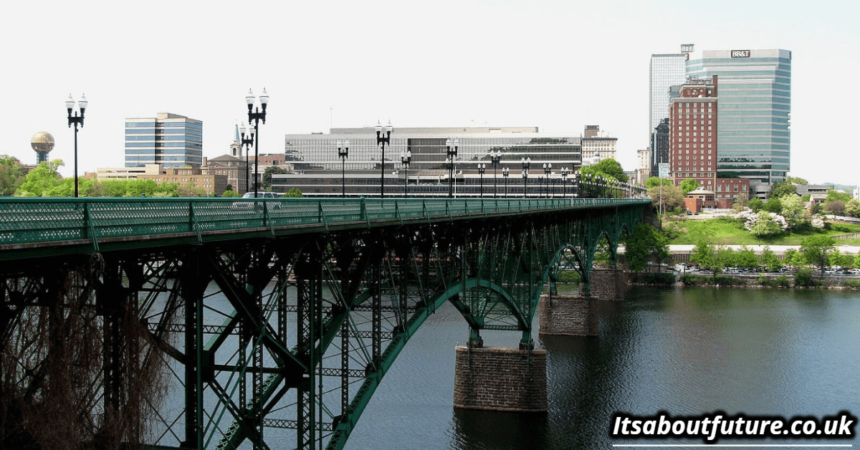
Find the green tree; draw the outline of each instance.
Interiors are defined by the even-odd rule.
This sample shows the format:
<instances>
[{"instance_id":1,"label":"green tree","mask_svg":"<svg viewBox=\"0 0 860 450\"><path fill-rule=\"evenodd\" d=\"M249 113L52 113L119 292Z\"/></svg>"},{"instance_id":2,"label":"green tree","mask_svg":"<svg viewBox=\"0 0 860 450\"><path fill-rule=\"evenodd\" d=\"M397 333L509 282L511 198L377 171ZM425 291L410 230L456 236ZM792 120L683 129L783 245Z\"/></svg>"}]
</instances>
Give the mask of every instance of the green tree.
<instances>
[{"instance_id":1,"label":"green tree","mask_svg":"<svg viewBox=\"0 0 860 450\"><path fill-rule=\"evenodd\" d=\"M228 197L226 198L233 197L239 197L238 193L232 190L226 190L222 193L222 197Z\"/></svg>"},{"instance_id":2,"label":"green tree","mask_svg":"<svg viewBox=\"0 0 860 450\"><path fill-rule=\"evenodd\" d=\"M780 199L777 197L770 197L764 205L763 208L766 211L775 213L779 214L782 209L782 205Z\"/></svg>"},{"instance_id":3,"label":"green tree","mask_svg":"<svg viewBox=\"0 0 860 450\"><path fill-rule=\"evenodd\" d=\"M833 190L831 188L828 192L825 203L832 201L841 201L846 202L850 201L853 197L851 195Z\"/></svg>"},{"instance_id":4,"label":"green tree","mask_svg":"<svg viewBox=\"0 0 860 450\"><path fill-rule=\"evenodd\" d=\"M798 185L807 185L809 184L807 180L799 177L793 177L789 176L787 177L786 178L786 182Z\"/></svg>"},{"instance_id":5,"label":"green tree","mask_svg":"<svg viewBox=\"0 0 860 450\"><path fill-rule=\"evenodd\" d=\"M625 248L625 257L629 266L633 271L638 272L642 271L647 266L649 261L653 260L658 266L668 258L668 240L659 232L653 227L640 223L635 226L632 233L627 237Z\"/></svg>"},{"instance_id":6,"label":"green tree","mask_svg":"<svg viewBox=\"0 0 860 450\"><path fill-rule=\"evenodd\" d=\"M827 201L823 207L824 211L834 214L841 215L844 213L846 205L844 201L840 200L835 200L831 201Z\"/></svg>"},{"instance_id":7,"label":"green tree","mask_svg":"<svg viewBox=\"0 0 860 450\"><path fill-rule=\"evenodd\" d=\"M851 255L841 253L838 248L835 248L829 256L829 266L837 266L848 267L852 265L853 259Z\"/></svg>"},{"instance_id":8,"label":"green tree","mask_svg":"<svg viewBox=\"0 0 860 450\"><path fill-rule=\"evenodd\" d=\"M860 215L860 203L857 199L852 199L846 203L844 209L845 213L853 217Z\"/></svg>"},{"instance_id":9,"label":"green tree","mask_svg":"<svg viewBox=\"0 0 860 450\"><path fill-rule=\"evenodd\" d=\"M813 286L815 283L813 277L813 273L811 269L804 267L805 268L800 268L794 277L794 281L796 286Z\"/></svg>"},{"instance_id":10,"label":"green tree","mask_svg":"<svg viewBox=\"0 0 860 450\"><path fill-rule=\"evenodd\" d=\"M292 188L286 193L285 193L284 197L302 197L302 195L301 191L297 188Z\"/></svg>"},{"instance_id":11,"label":"green tree","mask_svg":"<svg viewBox=\"0 0 860 450\"><path fill-rule=\"evenodd\" d=\"M767 266L768 270L773 271L777 270L783 266L778 257L770 248L769 246L765 246L762 253L761 257L761 261L763 265Z\"/></svg>"},{"instance_id":12,"label":"green tree","mask_svg":"<svg viewBox=\"0 0 860 450\"><path fill-rule=\"evenodd\" d=\"M46 197L51 196L48 191L61 192L56 189L62 182L62 177L58 172L58 168L64 165L63 161L59 159L42 162L35 168L29 171L16 191L14 195L25 197ZM72 196L74 190L72 185Z\"/></svg>"},{"instance_id":13,"label":"green tree","mask_svg":"<svg viewBox=\"0 0 860 450\"><path fill-rule=\"evenodd\" d=\"M598 175L602 174L622 182L627 182L628 178L624 173L622 166L615 159L609 158L600 160L596 165L582 168L585 173L591 172Z\"/></svg>"},{"instance_id":14,"label":"green tree","mask_svg":"<svg viewBox=\"0 0 860 450\"><path fill-rule=\"evenodd\" d=\"M853 260L852 267L856 268L860 268L860 253L857 253L854 258Z\"/></svg>"},{"instance_id":15,"label":"green tree","mask_svg":"<svg viewBox=\"0 0 860 450\"><path fill-rule=\"evenodd\" d=\"M749 248L745 245L737 252L737 261L739 266L749 269L753 269L757 268L758 264L758 260L753 249Z\"/></svg>"},{"instance_id":16,"label":"green tree","mask_svg":"<svg viewBox=\"0 0 860 450\"><path fill-rule=\"evenodd\" d=\"M686 179L682 181L679 187L682 192L685 196L690 192L698 188L699 184L693 179Z\"/></svg>"},{"instance_id":17,"label":"green tree","mask_svg":"<svg viewBox=\"0 0 860 450\"><path fill-rule=\"evenodd\" d=\"M801 196L801 201L805 203L810 201L811 197L811 194L803 194L805 195Z\"/></svg>"},{"instance_id":18,"label":"green tree","mask_svg":"<svg viewBox=\"0 0 860 450\"><path fill-rule=\"evenodd\" d=\"M790 227L795 227L802 219L804 209L802 203L797 195L793 195L786 195L780 198L781 209L780 214L784 216Z\"/></svg>"},{"instance_id":19,"label":"green tree","mask_svg":"<svg viewBox=\"0 0 860 450\"><path fill-rule=\"evenodd\" d=\"M652 204L659 209L661 197L663 202L663 211L665 212L677 208L683 208L685 204L683 195L677 187L670 185L662 187L662 197L660 185L648 189L647 193L652 200Z\"/></svg>"},{"instance_id":20,"label":"green tree","mask_svg":"<svg viewBox=\"0 0 860 450\"><path fill-rule=\"evenodd\" d=\"M721 268L729 267L733 267L738 265L738 254L731 248L727 247L723 247L718 250L718 258L719 264Z\"/></svg>"},{"instance_id":21,"label":"green tree","mask_svg":"<svg viewBox=\"0 0 860 450\"><path fill-rule=\"evenodd\" d=\"M271 166L267 167L263 174L262 183L264 189L268 189L271 185L272 181L272 174L285 174L289 172L284 168L276 166Z\"/></svg>"},{"instance_id":22,"label":"green tree","mask_svg":"<svg viewBox=\"0 0 860 450\"><path fill-rule=\"evenodd\" d=\"M668 185L669 186L673 185L673 183L669 178L649 177L645 183L645 187L650 189L650 188L659 186L661 184L661 180L664 186Z\"/></svg>"},{"instance_id":23,"label":"green tree","mask_svg":"<svg viewBox=\"0 0 860 450\"><path fill-rule=\"evenodd\" d=\"M768 194L768 198L781 198L787 195L797 195L796 187L787 181L780 182L774 183L771 189Z\"/></svg>"},{"instance_id":24,"label":"green tree","mask_svg":"<svg viewBox=\"0 0 860 450\"><path fill-rule=\"evenodd\" d=\"M758 219L750 230L750 234L759 239L766 238L779 234L781 231L780 227L769 213L763 211L758 213Z\"/></svg>"},{"instance_id":25,"label":"green tree","mask_svg":"<svg viewBox=\"0 0 860 450\"><path fill-rule=\"evenodd\" d=\"M820 274L823 278L824 271L829 261L829 255L834 250L835 244L835 240L828 236L820 236L811 236L803 239L800 252L803 254L805 260L810 264L818 266L820 270Z\"/></svg>"},{"instance_id":26,"label":"green tree","mask_svg":"<svg viewBox=\"0 0 860 450\"><path fill-rule=\"evenodd\" d=\"M790 264L796 267L801 267L806 266L809 264L804 256L803 252L797 251L791 256L791 260Z\"/></svg>"},{"instance_id":27,"label":"green tree","mask_svg":"<svg viewBox=\"0 0 860 450\"><path fill-rule=\"evenodd\" d=\"M23 182L24 178L27 174L27 170L20 163L18 159L10 156L0 155L0 196L12 196Z\"/></svg>"},{"instance_id":28,"label":"green tree","mask_svg":"<svg viewBox=\"0 0 860 450\"><path fill-rule=\"evenodd\" d=\"M726 249L716 249L706 239L700 239L691 252L690 261L699 264L701 267L712 270L715 277L718 272L720 272L723 267L722 261L720 261L726 257L721 258L720 255Z\"/></svg>"},{"instance_id":29,"label":"green tree","mask_svg":"<svg viewBox=\"0 0 860 450\"><path fill-rule=\"evenodd\" d=\"M759 212L763 207L764 202L761 199L757 198L751 198L748 203L748 207L754 212Z\"/></svg>"}]
</instances>

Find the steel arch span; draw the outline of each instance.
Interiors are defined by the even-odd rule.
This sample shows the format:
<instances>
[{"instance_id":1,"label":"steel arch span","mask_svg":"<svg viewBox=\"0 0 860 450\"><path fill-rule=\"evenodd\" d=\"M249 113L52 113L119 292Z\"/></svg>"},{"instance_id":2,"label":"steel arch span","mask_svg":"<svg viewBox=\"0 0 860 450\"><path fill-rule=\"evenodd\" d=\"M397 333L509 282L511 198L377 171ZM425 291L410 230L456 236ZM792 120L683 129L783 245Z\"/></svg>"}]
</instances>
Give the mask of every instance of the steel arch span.
<instances>
[{"instance_id":1,"label":"steel arch span","mask_svg":"<svg viewBox=\"0 0 860 450\"><path fill-rule=\"evenodd\" d=\"M24 386L35 395L51 381L40 368L46 364L28 350L28 327L42 320L47 329L78 313L103 327L100 344L105 348L87 394L97 399L83 412L107 423L130 408L143 408L148 426L123 428L122 441L144 440L153 448L200 448L235 449L245 442L267 449L266 442L294 442L296 448L342 448L380 383L411 337L434 311L448 301L456 307L470 328L469 344L481 346L481 330L507 330L521 333L521 348L532 349L532 323L542 290L567 258L576 260L587 290L593 258L602 236L606 238L612 258L622 235L640 221L646 204L629 202L579 210L530 211L517 215L480 214L444 221L391 221L383 226L362 226L329 230L317 228L280 235L252 236L164 246L124 248L100 253L0 263L3 276L0 333L5 347L3 369L18 364L23 370L0 372L4 382ZM142 366L159 365L171 381L172 395L159 404L156 398L138 398L126 387ZM144 331L140 339L122 336L138 327ZM62 313L57 317L38 313L43 309Z\"/></svg>"}]
</instances>

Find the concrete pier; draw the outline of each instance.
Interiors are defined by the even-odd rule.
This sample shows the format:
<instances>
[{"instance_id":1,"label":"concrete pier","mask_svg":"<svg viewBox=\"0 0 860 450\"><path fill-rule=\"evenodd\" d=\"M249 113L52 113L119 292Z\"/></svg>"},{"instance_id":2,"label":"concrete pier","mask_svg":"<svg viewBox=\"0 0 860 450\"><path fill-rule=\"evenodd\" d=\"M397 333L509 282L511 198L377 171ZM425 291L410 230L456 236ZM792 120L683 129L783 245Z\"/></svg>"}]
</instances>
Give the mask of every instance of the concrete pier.
<instances>
[{"instance_id":1,"label":"concrete pier","mask_svg":"<svg viewBox=\"0 0 860 450\"><path fill-rule=\"evenodd\" d=\"M468 348L464 346L457 346L456 352L454 391L454 404L455 408L486 410L528 412L547 412L546 350L538 349L529 351L510 348Z\"/></svg>"}]
</instances>

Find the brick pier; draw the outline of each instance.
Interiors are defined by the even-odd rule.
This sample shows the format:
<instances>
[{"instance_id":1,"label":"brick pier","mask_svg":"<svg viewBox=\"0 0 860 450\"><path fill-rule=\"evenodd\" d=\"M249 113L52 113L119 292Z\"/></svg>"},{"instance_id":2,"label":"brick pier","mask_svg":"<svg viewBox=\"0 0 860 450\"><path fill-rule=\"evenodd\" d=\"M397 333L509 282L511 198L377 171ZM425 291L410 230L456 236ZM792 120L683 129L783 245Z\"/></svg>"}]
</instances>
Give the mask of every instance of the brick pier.
<instances>
[{"instance_id":1,"label":"brick pier","mask_svg":"<svg viewBox=\"0 0 860 450\"><path fill-rule=\"evenodd\" d=\"M472 348L470 352L466 346L457 346L456 351L454 394L454 404L455 408L504 411L535 412L547 412L546 350L538 349L529 351L510 348Z\"/></svg>"},{"instance_id":2,"label":"brick pier","mask_svg":"<svg viewBox=\"0 0 860 450\"><path fill-rule=\"evenodd\" d=\"M597 313L597 303L598 299L592 296L568 295L552 295L551 305L548 295L542 295L539 303L540 315L540 335L594 336L598 336L599 332L599 321Z\"/></svg>"},{"instance_id":3,"label":"brick pier","mask_svg":"<svg viewBox=\"0 0 860 450\"><path fill-rule=\"evenodd\" d=\"M630 285L627 279L627 275L622 269L610 269L606 270L591 270L590 288L591 296L603 300L622 300Z\"/></svg>"}]
</instances>

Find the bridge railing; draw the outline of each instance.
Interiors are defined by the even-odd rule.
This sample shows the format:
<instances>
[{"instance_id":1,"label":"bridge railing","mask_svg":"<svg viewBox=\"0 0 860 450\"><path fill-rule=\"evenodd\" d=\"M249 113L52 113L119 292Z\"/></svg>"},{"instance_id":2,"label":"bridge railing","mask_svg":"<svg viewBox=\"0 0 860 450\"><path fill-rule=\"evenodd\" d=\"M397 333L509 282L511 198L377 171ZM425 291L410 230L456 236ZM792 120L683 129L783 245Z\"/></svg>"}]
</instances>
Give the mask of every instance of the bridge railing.
<instances>
[{"instance_id":1,"label":"bridge railing","mask_svg":"<svg viewBox=\"0 0 860 450\"><path fill-rule=\"evenodd\" d=\"M323 226L393 220L428 219L469 215L482 215L576 208L647 203L647 199L426 199L355 199L283 198L279 199L99 198L6 198L0 200L0 245L18 244L86 239L95 241L107 238L195 233L262 228L271 229L294 226Z\"/></svg>"}]
</instances>

